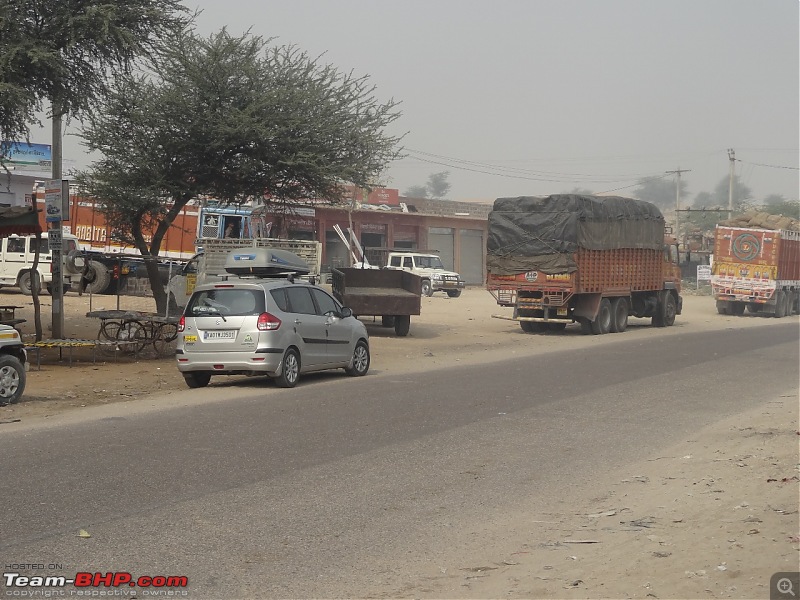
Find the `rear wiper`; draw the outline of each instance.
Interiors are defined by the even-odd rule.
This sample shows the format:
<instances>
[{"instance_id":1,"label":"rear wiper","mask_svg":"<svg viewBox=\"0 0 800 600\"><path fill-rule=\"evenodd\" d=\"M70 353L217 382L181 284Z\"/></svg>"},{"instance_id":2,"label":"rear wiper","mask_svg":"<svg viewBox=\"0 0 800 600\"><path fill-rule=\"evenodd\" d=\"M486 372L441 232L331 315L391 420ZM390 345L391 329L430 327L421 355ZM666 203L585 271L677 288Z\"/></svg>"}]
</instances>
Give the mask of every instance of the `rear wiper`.
<instances>
[{"instance_id":1,"label":"rear wiper","mask_svg":"<svg viewBox=\"0 0 800 600\"><path fill-rule=\"evenodd\" d=\"M210 308L216 311L217 314L222 317L223 322L227 322L225 316L219 308L228 308L223 305L215 302L213 300L205 299L204 304Z\"/></svg>"}]
</instances>

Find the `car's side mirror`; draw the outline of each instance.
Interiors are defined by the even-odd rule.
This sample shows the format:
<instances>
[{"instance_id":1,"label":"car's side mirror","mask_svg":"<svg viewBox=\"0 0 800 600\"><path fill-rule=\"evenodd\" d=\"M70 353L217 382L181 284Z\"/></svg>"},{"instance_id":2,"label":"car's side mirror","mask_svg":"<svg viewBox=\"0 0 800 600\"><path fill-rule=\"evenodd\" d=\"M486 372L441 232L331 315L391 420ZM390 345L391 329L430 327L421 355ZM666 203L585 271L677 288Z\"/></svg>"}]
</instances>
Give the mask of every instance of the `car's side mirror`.
<instances>
[{"instance_id":1,"label":"car's side mirror","mask_svg":"<svg viewBox=\"0 0 800 600\"><path fill-rule=\"evenodd\" d=\"M345 318L353 316L353 313L351 309L347 307L343 307L340 312L340 314L341 318Z\"/></svg>"}]
</instances>

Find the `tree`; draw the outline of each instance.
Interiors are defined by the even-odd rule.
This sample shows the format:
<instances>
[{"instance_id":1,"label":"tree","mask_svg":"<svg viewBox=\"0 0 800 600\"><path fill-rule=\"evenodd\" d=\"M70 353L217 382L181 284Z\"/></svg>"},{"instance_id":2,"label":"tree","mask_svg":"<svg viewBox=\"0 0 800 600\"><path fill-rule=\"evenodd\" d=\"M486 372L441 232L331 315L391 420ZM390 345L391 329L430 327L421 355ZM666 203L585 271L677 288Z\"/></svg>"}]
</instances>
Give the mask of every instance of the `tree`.
<instances>
[{"instance_id":1,"label":"tree","mask_svg":"<svg viewBox=\"0 0 800 600\"><path fill-rule=\"evenodd\" d=\"M43 110L43 101L50 101L57 115L80 117L92 108L96 100L106 93L109 74L128 72L136 57L153 52L161 40L181 30L190 21L178 0L126 0L122 3L103 0L0 0L0 139L13 140L29 139L29 124L39 123L35 113Z\"/></svg>"},{"instance_id":2,"label":"tree","mask_svg":"<svg viewBox=\"0 0 800 600\"><path fill-rule=\"evenodd\" d=\"M713 192L709 195L702 198L703 205L707 207L714 206L724 208L729 207L729 201L730 181L729 177L723 177L715 187ZM752 196L752 191L740 181L739 176L734 176L733 185L733 207L734 213L742 212L748 209ZM694 205L699 207L698 202L699 194Z\"/></svg>"},{"instance_id":3,"label":"tree","mask_svg":"<svg viewBox=\"0 0 800 600\"><path fill-rule=\"evenodd\" d=\"M632 191L633 197L653 203L663 211L676 209L676 192L674 180L663 177L651 177L638 180L637 187ZM681 198L685 198L687 194L688 186L684 180L680 180L680 194Z\"/></svg>"},{"instance_id":4,"label":"tree","mask_svg":"<svg viewBox=\"0 0 800 600\"><path fill-rule=\"evenodd\" d=\"M447 180L449 175L448 171L430 174L428 180L425 186L411 186L405 192L405 196L413 198L428 198L441 199L449 192L451 185Z\"/></svg>"},{"instance_id":5,"label":"tree","mask_svg":"<svg viewBox=\"0 0 800 600\"><path fill-rule=\"evenodd\" d=\"M772 194L764 198L761 209L765 212L772 214L788 216L796 219L800 219L800 201L789 201L784 196L777 194Z\"/></svg>"},{"instance_id":6,"label":"tree","mask_svg":"<svg viewBox=\"0 0 800 600\"><path fill-rule=\"evenodd\" d=\"M565 192L566 194L579 195L594 195L594 192L585 188L574 187L571 191L567 192Z\"/></svg>"},{"instance_id":7,"label":"tree","mask_svg":"<svg viewBox=\"0 0 800 600\"><path fill-rule=\"evenodd\" d=\"M368 78L339 73L333 66L321 64L293 46L270 46L269 40L247 34L234 38L224 30L203 39L187 33L177 37L156 57L147 73L118 76L99 110L91 116L81 134L88 147L104 156L79 177L87 192L99 199L108 223L122 239L134 245L146 258L148 273L159 311L165 310L167 301L156 261L165 234L183 207L193 198L208 196L235 204L251 198L264 199L269 210L284 215L309 198L335 203L344 203L344 181L366 189L398 154L399 139L382 133L385 127L399 117L394 100L379 104Z\"/></svg>"},{"instance_id":8,"label":"tree","mask_svg":"<svg viewBox=\"0 0 800 600\"><path fill-rule=\"evenodd\" d=\"M404 193L405 197L416 198L428 198L428 190L427 186L419 186L410 186Z\"/></svg>"}]
</instances>

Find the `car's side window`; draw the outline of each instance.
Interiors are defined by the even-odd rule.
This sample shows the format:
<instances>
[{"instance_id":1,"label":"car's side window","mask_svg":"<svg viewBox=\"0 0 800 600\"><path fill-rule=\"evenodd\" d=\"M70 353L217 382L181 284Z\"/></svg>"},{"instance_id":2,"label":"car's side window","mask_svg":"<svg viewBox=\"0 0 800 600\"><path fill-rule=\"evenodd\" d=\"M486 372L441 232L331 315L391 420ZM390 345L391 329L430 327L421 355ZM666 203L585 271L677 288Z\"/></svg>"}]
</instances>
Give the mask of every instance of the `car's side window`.
<instances>
[{"instance_id":1,"label":"car's side window","mask_svg":"<svg viewBox=\"0 0 800 600\"><path fill-rule=\"evenodd\" d=\"M412 257L404 257L403 266L405 268L413 268L413 266Z\"/></svg>"},{"instance_id":2,"label":"car's side window","mask_svg":"<svg viewBox=\"0 0 800 600\"><path fill-rule=\"evenodd\" d=\"M334 299L322 290L314 288L310 289L318 307L318 314L325 315L332 312L335 316L339 314L339 307Z\"/></svg>"},{"instance_id":3,"label":"car's side window","mask_svg":"<svg viewBox=\"0 0 800 600\"><path fill-rule=\"evenodd\" d=\"M8 238L7 243L7 252L14 253L25 253L25 238Z\"/></svg>"},{"instance_id":4,"label":"car's side window","mask_svg":"<svg viewBox=\"0 0 800 600\"><path fill-rule=\"evenodd\" d=\"M399 256L392 256L390 260L390 266L395 267L400 267L401 265L401 257Z\"/></svg>"},{"instance_id":5,"label":"car's side window","mask_svg":"<svg viewBox=\"0 0 800 600\"><path fill-rule=\"evenodd\" d=\"M284 312L288 312L288 302L286 297L285 288L281 288L277 289L270 290L270 294L277 307Z\"/></svg>"},{"instance_id":6,"label":"car's side window","mask_svg":"<svg viewBox=\"0 0 800 600\"><path fill-rule=\"evenodd\" d=\"M308 287L302 286L285 288L289 304L289 312L303 314L316 314L316 309Z\"/></svg>"}]
</instances>

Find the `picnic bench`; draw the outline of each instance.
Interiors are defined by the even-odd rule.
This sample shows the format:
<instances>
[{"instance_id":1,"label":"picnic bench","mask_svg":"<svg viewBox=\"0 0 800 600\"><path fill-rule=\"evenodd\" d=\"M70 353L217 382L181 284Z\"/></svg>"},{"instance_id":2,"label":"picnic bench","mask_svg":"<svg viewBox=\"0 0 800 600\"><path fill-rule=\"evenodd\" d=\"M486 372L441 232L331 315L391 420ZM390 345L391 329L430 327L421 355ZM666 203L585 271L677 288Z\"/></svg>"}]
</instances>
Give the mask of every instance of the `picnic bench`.
<instances>
[{"instance_id":1,"label":"picnic bench","mask_svg":"<svg viewBox=\"0 0 800 600\"><path fill-rule=\"evenodd\" d=\"M18 318L16 316L16 310L24 308L24 307L12 305L0 305L0 324L11 326L15 328L19 325L26 322L26 319Z\"/></svg>"}]
</instances>

